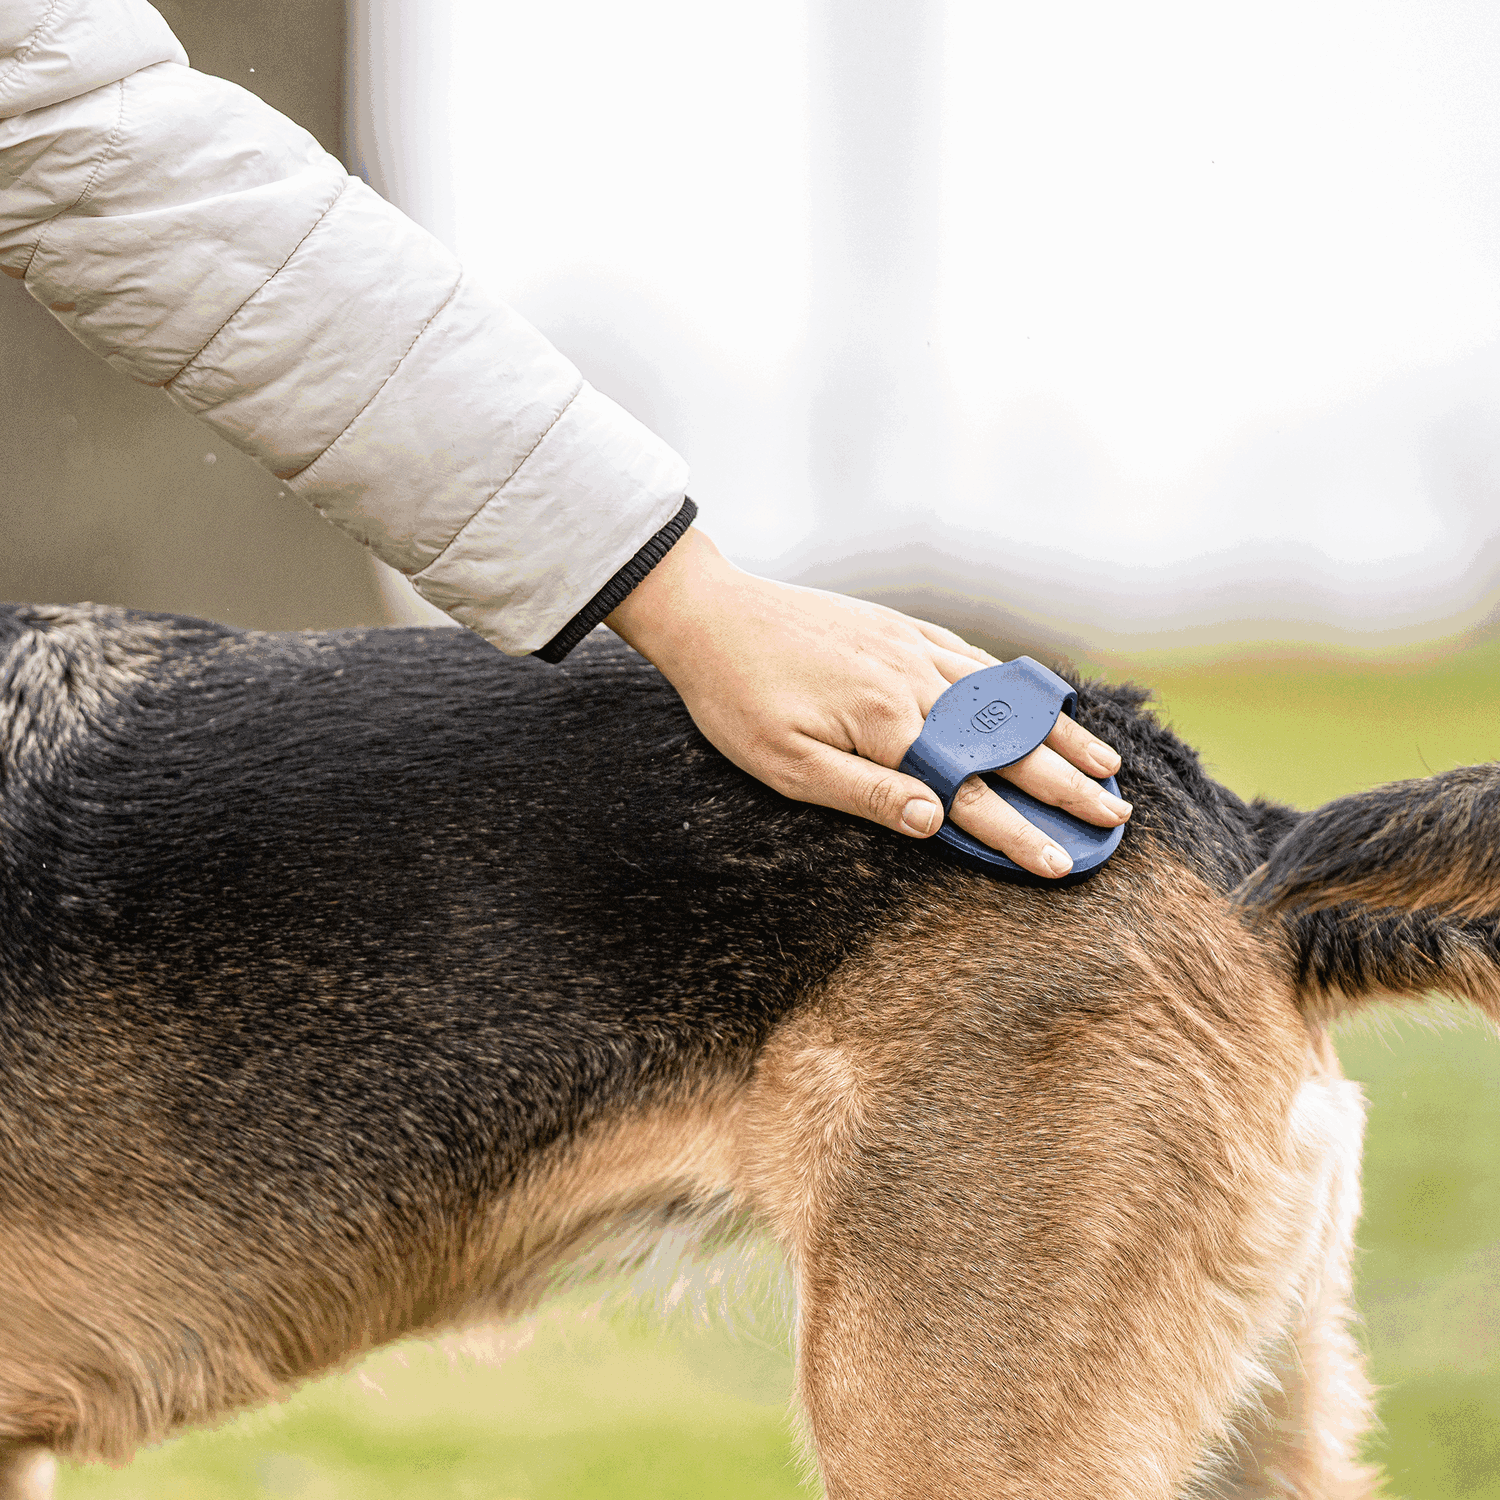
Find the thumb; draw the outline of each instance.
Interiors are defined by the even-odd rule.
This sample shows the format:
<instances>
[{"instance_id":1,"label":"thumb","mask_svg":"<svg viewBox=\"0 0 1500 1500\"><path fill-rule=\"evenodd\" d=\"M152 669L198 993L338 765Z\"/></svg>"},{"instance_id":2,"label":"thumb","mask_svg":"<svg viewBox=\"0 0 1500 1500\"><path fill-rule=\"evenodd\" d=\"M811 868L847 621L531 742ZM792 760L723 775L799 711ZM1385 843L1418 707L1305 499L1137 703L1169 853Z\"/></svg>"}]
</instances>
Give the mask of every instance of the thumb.
<instances>
[{"instance_id":1,"label":"thumb","mask_svg":"<svg viewBox=\"0 0 1500 1500\"><path fill-rule=\"evenodd\" d=\"M919 780L826 744L814 742L802 763L795 787L787 790L795 798L858 816L910 837L925 838L936 832L943 822L942 805L936 794Z\"/></svg>"}]
</instances>

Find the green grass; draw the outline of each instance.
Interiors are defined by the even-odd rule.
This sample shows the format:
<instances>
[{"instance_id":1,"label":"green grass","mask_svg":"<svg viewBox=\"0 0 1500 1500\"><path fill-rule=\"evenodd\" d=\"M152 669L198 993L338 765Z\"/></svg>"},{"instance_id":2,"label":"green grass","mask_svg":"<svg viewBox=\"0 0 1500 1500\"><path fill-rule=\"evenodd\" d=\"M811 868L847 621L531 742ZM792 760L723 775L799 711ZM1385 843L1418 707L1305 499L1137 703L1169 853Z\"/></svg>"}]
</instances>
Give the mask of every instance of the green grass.
<instances>
[{"instance_id":1,"label":"green grass","mask_svg":"<svg viewBox=\"0 0 1500 1500\"><path fill-rule=\"evenodd\" d=\"M1367 1024L1341 1038L1340 1053L1347 1071L1364 1083L1371 1102L1366 1151L1366 1211L1359 1236L1358 1302L1364 1317L1374 1379L1384 1389L1380 1407L1383 1427L1374 1452L1390 1471L1394 1493L1411 1496L1500 1498L1500 1043L1472 1022L1441 1033L1415 1032L1409 1024L1380 1036Z\"/></svg>"},{"instance_id":2,"label":"green grass","mask_svg":"<svg viewBox=\"0 0 1500 1500\"><path fill-rule=\"evenodd\" d=\"M722 1319L706 1325L688 1317L668 1317L664 1326L628 1308L608 1316L577 1295L561 1299L519 1328L439 1346L412 1344L374 1356L358 1372L313 1384L284 1406L245 1417L217 1431L194 1433L142 1455L126 1470L67 1470L59 1492L70 1500L241 1500L289 1496L299 1500L385 1500L412 1494L439 1500L614 1500L621 1496L684 1500L713 1496L760 1500L805 1495L787 1421L791 1366L781 1340L752 1330L736 1335Z\"/></svg>"},{"instance_id":3,"label":"green grass","mask_svg":"<svg viewBox=\"0 0 1500 1500\"><path fill-rule=\"evenodd\" d=\"M68 1469L59 1490L65 1500L346 1500L412 1496L450 1500L761 1500L805 1494L788 1427L790 1369L771 1316L738 1337L723 1323L673 1316L660 1328L632 1312L600 1315L575 1295L554 1304L483 1359L419 1345L379 1354L359 1372L319 1382L282 1407L148 1451L125 1471ZM1358 1293L1382 1407L1374 1454L1390 1469L1393 1492L1417 1500L1500 1500L1500 1045L1468 1018L1439 1030L1381 1013L1341 1035L1340 1055L1371 1101ZM1246 796L1261 793L1306 806L1373 784L1500 756L1500 644L1418 659L1273 656L1230 661L1141 658L1129 674L1157 686L1164 715L1203 752L1215 774Z\"/></svg>"},{"instance_id":4,"label":"green grass","mask_svg":"<svg viewBox=\"0 0 1500 1500\"><path fill-rule=\"evenodd\" d=\"M1269 656L1191 663L1179 657L1139 657L1124 674L1155 688L1163 715L1199 748L1214 775L1243 795L1265 795L1306 808L1385 781L1428 775L1454 766L1500 758L1500 644L1422 657Z\"/></svg>"}]
</instances>

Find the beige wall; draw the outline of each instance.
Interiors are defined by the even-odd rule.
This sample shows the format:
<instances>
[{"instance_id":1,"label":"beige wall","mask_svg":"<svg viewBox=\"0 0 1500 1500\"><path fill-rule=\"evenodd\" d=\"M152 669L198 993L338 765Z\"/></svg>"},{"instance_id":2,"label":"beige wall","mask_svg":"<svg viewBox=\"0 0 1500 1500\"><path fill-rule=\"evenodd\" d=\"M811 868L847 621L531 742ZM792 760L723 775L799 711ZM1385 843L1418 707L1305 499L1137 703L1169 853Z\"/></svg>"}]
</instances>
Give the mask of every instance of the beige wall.
<instances>
[{"instance_id":1,"label":"beige wall","mask_svg":"<svg viewBox=\"0 0 1500 1500\"><path fill-rule=\"evenodd\" d=\"M135 385L107 368L67 334L18 282L0 277L0 599L57 602L85 599L212 617L244 625L286 628L381 621L388 616L367 554L293 498L272 478L173 405L162 392ZM247 87L312 131L328 149L341 154L344 16L342 0L155 0L198 67Z\"/></svg>"}]
</instances>

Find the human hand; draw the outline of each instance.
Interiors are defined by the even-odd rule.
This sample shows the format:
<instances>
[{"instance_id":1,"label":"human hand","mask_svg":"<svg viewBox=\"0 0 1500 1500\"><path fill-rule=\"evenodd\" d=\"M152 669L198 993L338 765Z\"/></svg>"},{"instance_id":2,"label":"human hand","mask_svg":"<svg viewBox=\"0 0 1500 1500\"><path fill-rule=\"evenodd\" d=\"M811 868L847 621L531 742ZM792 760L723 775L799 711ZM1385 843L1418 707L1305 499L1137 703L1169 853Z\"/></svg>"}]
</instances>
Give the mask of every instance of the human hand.
<instances>
[{"instance_id":1,"label":"human hand","mask_svg":"<svg viewBox=\"0 0 1500 1500\"><path fill-rule=\"evenodd\" d=\"M728 759L785 796L850 812L912 837L930 837L942 824L941 802L924 783L895 770L936 700L952 683L996 660L944 629L878 605L754 577L729 564L705 535L693 528L606 620L610 627L657 666L678 691L699 729ZM1023 760L998 773L1031 795L1099 826L1114 827L1130 817L1131 807L1092 780L1116 772L1121 760L1114 750L1063 715L1045 742ZM954 799L950 815L961 828L1037 875L1057 878L1071 869L1069 856L976 777L970 777Z\"/></svg>"}]
</instances>

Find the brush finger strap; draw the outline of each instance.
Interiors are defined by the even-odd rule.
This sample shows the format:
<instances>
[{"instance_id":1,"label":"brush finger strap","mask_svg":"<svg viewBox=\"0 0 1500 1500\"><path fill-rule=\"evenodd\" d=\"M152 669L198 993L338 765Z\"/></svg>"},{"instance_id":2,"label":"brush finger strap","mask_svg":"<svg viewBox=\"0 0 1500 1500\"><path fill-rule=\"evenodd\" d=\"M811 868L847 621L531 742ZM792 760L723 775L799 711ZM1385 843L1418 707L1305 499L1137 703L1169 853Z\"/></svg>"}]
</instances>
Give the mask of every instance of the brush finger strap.
<instances>
[{"instance_id":1,"label":"brush finger strap","mask_svg":"<svg viewBox=\"0 0 1500 1500\"><path fill-rule=\"evenodd\" d=\"M1077 693L1065 680L1031 658L1025 656L966 676L943 693L924 720L923 730L907 751L898 769L923 781L940 797L946 818L958 789L969 776L981 775L987 785L1069 854L1074 866L1066 881L1071 882L1096 871L1120 844L1124 826L1100 828L1040 801L991 773L1024 759L1048 737L1061 713L1077 714ZM935 837L962 863L998 876L1049 885L1061 883L1042 880L946 820ZM1099 782L1107 791L1118 792L1114 777Z\"/></svg>"}]
</instances>

